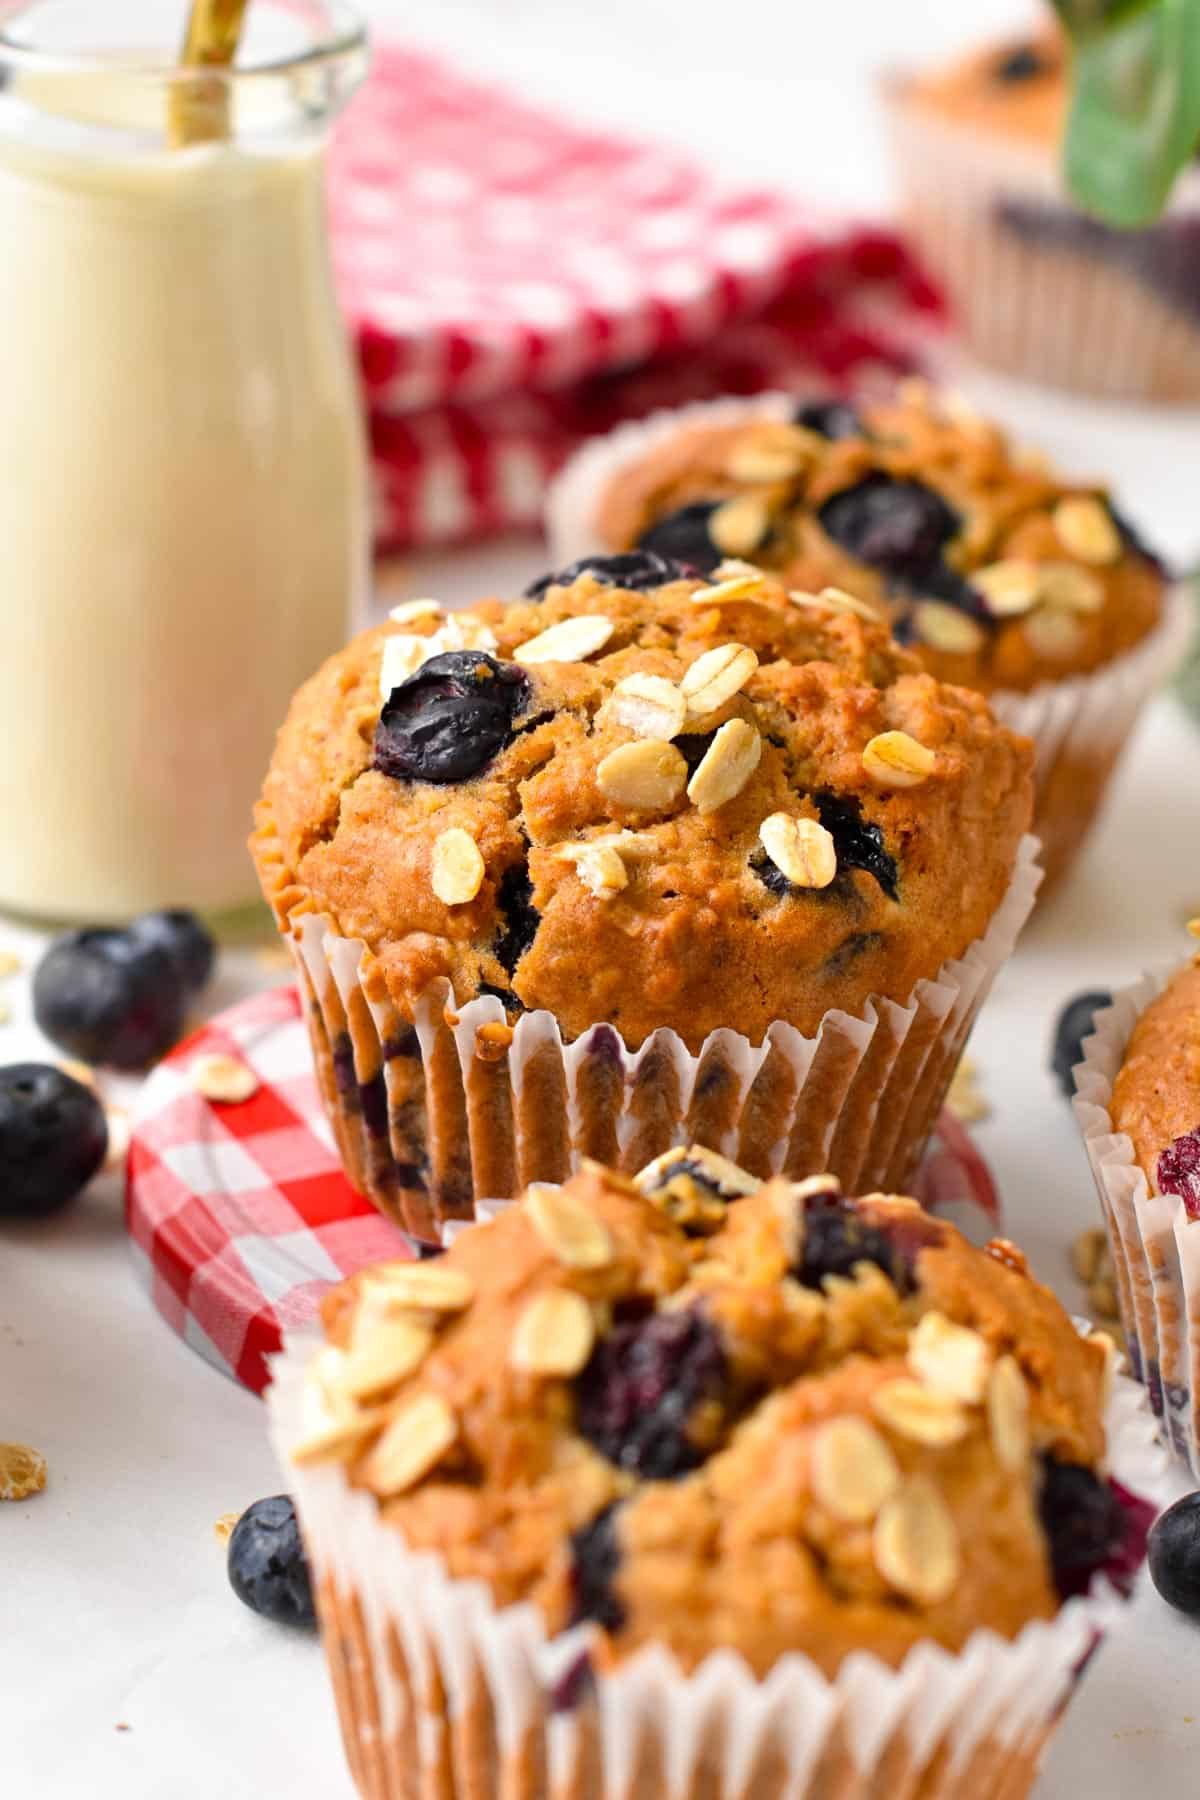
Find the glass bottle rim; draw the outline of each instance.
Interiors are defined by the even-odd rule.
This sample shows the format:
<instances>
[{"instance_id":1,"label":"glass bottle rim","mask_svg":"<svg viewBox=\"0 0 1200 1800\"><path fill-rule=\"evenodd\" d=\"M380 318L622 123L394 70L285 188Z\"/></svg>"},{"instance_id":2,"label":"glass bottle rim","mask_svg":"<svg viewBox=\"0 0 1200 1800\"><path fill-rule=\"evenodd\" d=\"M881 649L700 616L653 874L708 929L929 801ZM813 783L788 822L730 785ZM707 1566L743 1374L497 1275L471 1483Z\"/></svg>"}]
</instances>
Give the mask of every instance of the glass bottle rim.
<instances>
[{"instance_id":1,"label":"glass bottle rim","mask_svg":"<svg viewBox=\"0 0 1200 1800\"><path fill-rule=\"evenodd\" d=\"M365 52L367 44L366 22L347 0L313 0L312 11L320 13L327 22L315 40L287 53L200 71L162 55L120 52L114 63L126 77L165 83L194 81L200 75L233 88L274 80ZM10 27L36 12L38 0L0 0L0 78L5 71L43 75L77 75L114 70L113 54L94 50L73 51L50 48L10 35ZM281 0L280 10L299 17L294 7Z\"/></svg>"}]
</instances>

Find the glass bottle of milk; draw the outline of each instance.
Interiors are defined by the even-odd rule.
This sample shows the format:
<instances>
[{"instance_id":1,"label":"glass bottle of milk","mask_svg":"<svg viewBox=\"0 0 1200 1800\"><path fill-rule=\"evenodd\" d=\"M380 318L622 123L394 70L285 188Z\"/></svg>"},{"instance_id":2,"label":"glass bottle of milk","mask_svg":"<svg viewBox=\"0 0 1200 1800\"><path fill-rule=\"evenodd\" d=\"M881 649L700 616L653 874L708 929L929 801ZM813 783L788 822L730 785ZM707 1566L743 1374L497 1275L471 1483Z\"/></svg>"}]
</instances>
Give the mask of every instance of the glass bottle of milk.
<instances>
[{"instance_id":1,"label":"glass bottle of milk","mask_svg":"<svg viewBox=\"0 0 1200 1800\"><path fill-rule=\"evenodd\" d=\"M175 63L187 9L169 0L45 0L0 18L0 904L44 917L112 921L167 903L218 912L241 905L256 891L246 848L252 804L292 690L342 641L362 599L367 569L366 478L359 402L331 275L324 201L324 150L330 123L365 71L364 35L344 6L317 0L253 0L236 71L185 75ZM179 120L200 107L219 124L180 139Z\"/></svg>"}]
</instances>

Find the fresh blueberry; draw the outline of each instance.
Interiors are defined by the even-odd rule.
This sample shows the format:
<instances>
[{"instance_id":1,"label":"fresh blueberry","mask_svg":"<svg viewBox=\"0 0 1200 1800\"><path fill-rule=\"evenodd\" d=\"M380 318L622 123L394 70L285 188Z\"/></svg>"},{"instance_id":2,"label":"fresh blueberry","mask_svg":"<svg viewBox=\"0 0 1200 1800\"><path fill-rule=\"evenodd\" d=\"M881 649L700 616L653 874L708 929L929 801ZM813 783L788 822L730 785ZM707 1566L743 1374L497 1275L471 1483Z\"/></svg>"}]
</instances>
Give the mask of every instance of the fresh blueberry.
<instances>
[{"instance_id":1,"label":"fresh blueberry","mask_svg":"<svg viewBox=\"0 0 1200 1800\"><path fill-rule=\"evenodd\" d=\"M103 1108L91 1089L52 1065L22 1063L0 1068L0 1217L44 1217L65 1205L77 1195L101 1166L107 1146L107 1128Z\"/></svg>"},{"instance_id":2,"label":"fresh blueberry","mask_svg":"<svg viewBox=\"0 0 1200 1800\"><path fill-rule=\"evenodd\" d=\"M645 548L621 554L585 556L559 571L542 576L525 589L525 597L540 600L551 585L569 585L581 575L590 574L603 585L630 591L645 592L695 574L695 568Z\"/></svg>"},{"instance_id":3,"label":"fresh blueberry","mask_svg":"<svg viewBox=\"0 0 1200 1800\"><path fill-rule=\"evenodd\" d=\"M572 1603L570 1622L572 1626L585 1621L594 1621L611 1631L618 1631L624 1623L626 1614L622 1603L613 1591L613 1583L619 1568L621 1557L617 1534L618 1506L614 1503L605 1508L586 1526L571 1535L572 1560L571 1569Z\"/></svg>"},{"instance_id":4,"label":"fresh blueberry","mask_svg":"<svg viewBox=\"0 0 1200 1800\"><path fill-rule=\"evenodd\" d=\"M521 958L530 947L540 924L541 916L532 903L532 884L526 862L521 862L510 867L501 879L497 894L497 907L504 921L503 929L497 939L494 948L497 959L509 975L513 975Z\"/></svg>"},{"instance_id":5,"label":"fresh blueberry","mask_svg":"<svg viewBox=\"0 0 1200 1800\"><path fill-rule=\"evenodd\" d=\"M1073 1068L1082 1059L1082 1040L1093 1032L1095 1013L1111 1004L1112 996L1107 990L1092 990L1077 995L1062 1008L1056 1021L1052 1048L1051 1067L1067 1099L1072 1098L1075 1091Z\"/></svg>"},{"instance_id":6,"label":"fresh blueberry","mask_svg":"<svg viewBox=\"0 0 1200 1800\"><path fill-rule=\"evenodd\" d=\"M638 542L638 547L666 558L673 563L682 563L703 575L711 574L724 555L709 536L708 523L721 501L704 501L692 503L659 519L643 533Z\"/></svg>"},{"instance_id":7,"label":"fresh blueberry","mask_svg":"<svg viewBox=\"0 0 1200 1800\"><path fill-rule=\"evenodd\" d=\"M795 424L831 440L838 440L857 437L868 438L870 434L865 423L855 408L847 401L828 400L807 402L798 406L792 416Z\"/></svg>"},{"instance_id":8,"label":"fresh blueberry","mask_svg":"<svg viewBox=\"0 0 1200 1800\"><path fill-rule=\"evenodd\" d=\"M304 1625L316 1623L310 1576L293 1504L287 1495L279 1495L254 1502L240 1517L229 1539L227 1565L230 1582L236 1595L252 1610L275 1622Z\"/></svg>"},{"instance_id":9,"label":"fresh blueberry","mask_svg":"<svg viewBox=\"0 0 1200 1800\"><path fill-rule=\"evenodd\" d=\"M959 529L960 517L938 494L917 480L896 478L876 469L854 485L831 496L820 509L819 518L825 533L853 556L895 578L911 581L924 575L939 561L942 548Z\"/></svg>"},{"instance_id":10,"label":"fresh blueberry","mask_svg":"<svg viewBox=\"0 0 1200 1800\"><path fill-rule=\"evenodd\" d=\"M889 1235L861 1218L847 1201L836 1200L816 1205L806 1210L803 1247L799 1263L794 1272L797 1280L804 1286L819 1290L826 1276L850 1277L857 1263L872 1263L882 1270L901 1294L911 1293L913 1284L910 1264L902 1246Z\"/></svg>"},{"instance_id":11,"label":"fresh blueberry","mask_svg":"<svg viewBox=\"0 0 1200 1800\"><path fill-rule=\"evenodd\" d=\"M185 987L194 993L202 991L211 976L216 954L215 939L194 913L184 909L167 909L143 914L127 929L135 941L160 946L172 960Z\"/></svg>"},{"instance_id":12,"label":"fresh blueberry","mask_svg":"<svg viewBox=\"0 0 1200 1800\"><path fill-rule=\"evenodd\" d=\"M392 691L383 708L375 737L374 768L393 779L450 784L477 776L514 735L513 719L529 703L529 682L518 665L498 661L479 651L452 651L434 657Z\"/></svg>"},{"instance_id":13,"label":"fresh blueberry","mask_svg":"<svg viewBox=\"0 0 1200 1800\"><path fill-rule=\"evenodd\" d=\"M1008 84L1024 83L1048 71L1051 66L1034 43L1022 43L1003 53L993 66L993 74L996 80Z\"/></svg>"},{"instance_id":14,"label":"fresh blueberry","mask_svg":"<svg viewBox=\"0 0 1200 1800\"><path fill-rule=\"evenodd\" d=\"M689 1436L689 1426L701 1401L719 1399L728 1378L727 1360L717 1331L694 1307L618 1323L598 1345L577 1383L578 1429L607 1459L629 1472L654 1480L673 1479L700 1465L705 1450Z\"/></svg>"},{"instance_id":15,"label":"fresh blueberry","mask_svg":"<svg viewBox=\"0 0 1200 1800\"><path fill-rule=\"evenodd\" d=\"M1162 1513L1150 1530L1148 1540L1148 1561L1151 1577L1160 1594L1170 1605L1191 1616L1200 1617L1200 1492L1195 1492L1180 1499Z\"/></svg>"},{"instance_id":16,"label":"fresh blueberry","mask_svg":"<svg viewBox=\"0 0 1200 1800\"><path fill-rule=\"evenodd\" d=\"M186 993L176 962L164 947L118 930L98 928L73 931L55 941L40 962L33 979L34 1017L45 1035L76 1058L124 1069L141 1069L165 1053L178 1040L184 1024Z\"/></svg>"},{"instance_id":17,"label":"fresh blueberry","mask_svg":"<svg viewBox=\"0 0 1200 1800\"><path fill-rule=\"evenodd\" d=\"M1085 1591L1092 1577L1120 1547L1126 1529L1121 1504L1111 1485L1085 1466L1062 1461L1051 1455L1043 1457L1043 1478L1038 1511L1048 1543L1052 1571L1057 1588L1063 1597Z\"/></svg>"},{"instance_id":18,"label":"fresh blueberry","mask_svg":"<svg viewBox=\"0 0 1200 1800\"><path fill-rule=\"evenodd\" d=\"M1172 1194L1182 1199L1186 1212L1191 1219L1200 1218L1200 1123L1189 1131L1178 1137L1160 1153L1157 1163L1157 1181L1160 1192Z\"/></svg>"}]
</instances>

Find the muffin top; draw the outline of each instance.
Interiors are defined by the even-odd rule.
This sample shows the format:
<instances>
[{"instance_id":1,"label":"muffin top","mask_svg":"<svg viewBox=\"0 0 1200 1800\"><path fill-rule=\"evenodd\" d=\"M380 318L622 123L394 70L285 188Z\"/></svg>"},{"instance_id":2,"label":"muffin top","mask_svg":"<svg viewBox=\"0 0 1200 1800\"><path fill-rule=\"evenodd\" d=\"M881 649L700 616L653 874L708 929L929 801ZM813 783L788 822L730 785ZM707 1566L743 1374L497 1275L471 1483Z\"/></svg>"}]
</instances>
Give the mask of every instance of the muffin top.
<instances>
[{"instance_id":1,"label":"muffin top","mask_svg":"<svg viewBox=\"0 0 1200 1800\"><path fill-rule=\"evenodd\" d=\"M787 1651L801 1651L831 1675L854 1650L868 1649L893 1666L922 1638L956 1650L981 1627L1010 1638L1081 1588L1123 1540L1123 1515L1102 1473L1108 1341L1080 1338L1054 1296L1030 1277L1020 1253L1000 1239L983 1252L901 1196L843 1199L830 1176L760 1184L711 1151L669 1151L631 1183L591 1163L561 1188L538 1186L491 1222L465 1230L440 1260L377 1266L331 1292L322 1306L328 1342L308 1365L305 1423L296 1461L335 1459L414 1548L437 1551L454 1577L484 1580L499 1605L535 1601L552 1635L587 1619L601 1627L600 1663L657 1640L690 1669L717 1645L739 1650L761 1676Z\"/></svg>"},{"instance_id":2,"label":"muffin top","mask_svg":"<svg viewBox=\"0 0 1200 1800\"><path fill-rule=\"evenodd\" d=\"M900 1000L981 935L1004 894L1030 809L1030 746L995 723L979 696L940 684L837 596L797 598L748 565L719 569L712 582L686 577L659 557L600 559L566 586L547 579L519 602L492 601L446 619L432 602L412 602L330 660L297 694L281 732L260 805L254 848L265 890L284 926L313 909L368 946L365 984L380 984L405 1018L430 982L448 977L457 1003L496 993L510 1012L546 1007L569 1039L606 1020L633 1046L666 1025L696 1050L714 1027L730 1026L758 1041L777 1018L811 1034L831 1004L856 1012L873 992Z\"/></svg>"},{"instance_id":3,"label":"muffin top","mask_svg":"<svg viewBox=\"0 0 1200 1800\"><path fill-rule=\"evenodd\" d=\"M1178 1196L1192 1219L1200 1218L1200 957L1181 969L1138 1019L1115 1082L1109 1111L1117 1130L1131 1138L1137 1160L1153 1192Z\"/></svg>"},{"instance_id":4,"label":"muffin top","mask_svg":"<svg viewBox=\"0 0 1200 1800\"><path fill-rule=\"evenodd\" d=\"M979 48L907 83L904 92L912 101L976 132L985 131L1051 149L1062 136L1067 111L1066 54L1061 38L1046 32Z\"/></svg>"},{"instance_id":5,"label":"muffin top","mask_svg":"<svg viewBox=\"0 0 1200 1800\"><path fill-rule=\"evenodd\" d=\"M590 528L612 550L643 544L709 569L722 554L746 557L779 573L786 586L814 590L833 584L887 611L894 633L939 678L979 689L1023 690L1100 667L1138 643L1159 621L1163 599L1163 571L1099 489L1063 481L1039 453L1019 450L961 399L909 380L888 403L855 408L844 402L799 404L791 422L748 416L740 422L689 422L614 473L598 500Z\"/></svg>"}]
</instances>

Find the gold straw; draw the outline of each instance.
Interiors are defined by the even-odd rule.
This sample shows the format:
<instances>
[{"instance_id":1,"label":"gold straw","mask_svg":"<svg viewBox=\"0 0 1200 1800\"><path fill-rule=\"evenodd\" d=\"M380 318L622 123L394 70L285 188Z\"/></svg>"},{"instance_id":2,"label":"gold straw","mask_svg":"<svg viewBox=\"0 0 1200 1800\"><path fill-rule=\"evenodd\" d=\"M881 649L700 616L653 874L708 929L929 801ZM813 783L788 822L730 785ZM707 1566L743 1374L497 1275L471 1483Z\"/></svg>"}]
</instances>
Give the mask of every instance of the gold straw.
<instances>
[{"instance_id":1,"label":"gold straw","mask_svg":"<svg viewBox=\"0 0 1200 1800\"><path fill-rule=\"evenodd\" d=\"M226 70L234 62L249 0L193 0L180 61L185 69ZM219 140L230 135L228 84L221 75L208 80L200 76L172 85L169 102L168 137L172 147Z\"/></svg>"}]
</instances>

